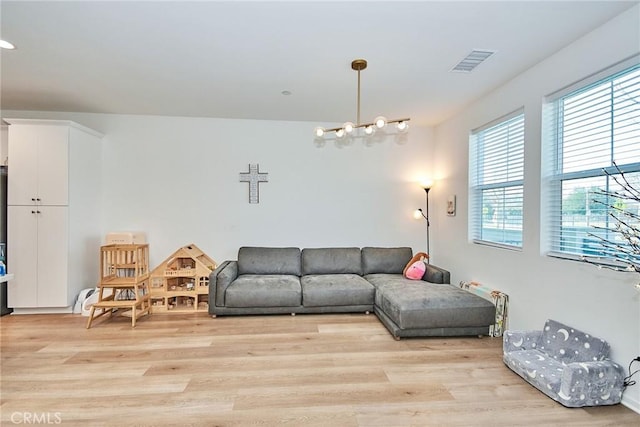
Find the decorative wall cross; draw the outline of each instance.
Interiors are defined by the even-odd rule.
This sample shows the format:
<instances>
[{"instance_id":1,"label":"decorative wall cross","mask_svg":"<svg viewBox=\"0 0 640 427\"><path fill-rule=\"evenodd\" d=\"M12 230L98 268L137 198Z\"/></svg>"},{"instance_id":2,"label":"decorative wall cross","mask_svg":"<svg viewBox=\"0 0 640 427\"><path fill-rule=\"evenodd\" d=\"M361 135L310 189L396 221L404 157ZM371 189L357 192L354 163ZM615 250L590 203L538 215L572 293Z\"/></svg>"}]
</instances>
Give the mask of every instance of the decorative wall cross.
<instances>
[{"instance_id":1,"label":"decorative wall cross","mask_svg":"<svg viewBox=\"0 0 640 427\"><path fill-rule=\"evenodd\" d=\"M259 182L268 182L268 173L259 173L259 164L249 164L249 173L240 173L240 182L249 182L249 203L259 203Z\"/></svg>"}]
</instances>

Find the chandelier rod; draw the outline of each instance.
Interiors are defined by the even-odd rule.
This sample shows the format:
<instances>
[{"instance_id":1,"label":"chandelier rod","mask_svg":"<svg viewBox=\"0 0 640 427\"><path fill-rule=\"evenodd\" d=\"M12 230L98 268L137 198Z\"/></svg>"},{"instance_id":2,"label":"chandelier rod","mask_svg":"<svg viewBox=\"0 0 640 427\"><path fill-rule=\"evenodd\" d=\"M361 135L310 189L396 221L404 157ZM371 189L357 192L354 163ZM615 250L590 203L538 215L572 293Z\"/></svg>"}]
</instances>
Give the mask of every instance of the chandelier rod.
<instances>
[{"instance_id":1,"label":"chandelier rod","mask_svg":"<svg viewBox=\"0 0 640 427\"><path fill-rule=\"evenodd\" d=\"M357 72L357 122L356 120L357 127L360 127L361 122L360 121L360 112L361 112L360 108L361 104L361 78L360 71L366 69L367 65L367 61L363 59L354 59L351 64L351 68Z\"/></svg>"},{"instance_id":2,"label":"chandelier rod","mask_svg":"<svg viewBox=\"0 0 640 427\"><path fill-rule=\"evenodd\" d=\"M361 69L359 67L357 70L358 81L357 86L357 126L360 126L360 112L361 92L361 80L360 73Z\"/></svg>"}]
</instances>

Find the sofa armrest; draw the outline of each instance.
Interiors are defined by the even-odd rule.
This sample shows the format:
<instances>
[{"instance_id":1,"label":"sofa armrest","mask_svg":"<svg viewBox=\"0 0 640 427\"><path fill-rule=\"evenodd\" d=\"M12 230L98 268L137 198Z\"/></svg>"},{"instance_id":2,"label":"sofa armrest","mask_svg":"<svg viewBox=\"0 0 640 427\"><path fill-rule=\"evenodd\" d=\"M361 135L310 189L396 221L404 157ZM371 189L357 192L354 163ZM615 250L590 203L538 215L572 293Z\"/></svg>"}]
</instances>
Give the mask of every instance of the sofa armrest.
<instances>
[{"instance_id":1,"label":"sofa armrest","mask_svg":"<svg viewBox=\"0 0 640 427\"><path fill-rule=\"evenodd\" d=\"M238 265L237 261L225 261L217 267L210 275L209 280L209 296L210 314L212 305L219 306L224 306L225 302L224 298L226 289L238 276Z\"/></svg>"},{"instance_id":2,"label":"sofa armrest","mask_svg":"<svg viewBox=\"0 0 640 427\"><path fill-rule=\"evenodd\" d=\"M568 363L564 368L562 375L561 389L558 394L560 398L567 400L568 397L581 399L586 399L589 401L610 404L619 402L624 388L623 381L624 383L625 371L621 366L610 360L602 361L576 362Z\"/></svg>"},{"instance_id":3,"label":"sofa armrest","mask_svg":"<svg viewBox=\"0 0 640 427\"><path fill-rule=\"evenodd\" d=\"M450 284L450 273L449 271L431 264L426 264L426 270L422 280L433 283L444 284Z\"/></svg>"},{"instance_id":4,"label":"sofa armrest","mask_svg":"<svg viewBox=\"0 0 640 427\"><path fill-rule=\"evenodd\" d=\"M508 353L513 351L528 350L536 349L537 345L542 334L542 331L538 330L533 330L513 331L507 330L503 335L503 353Z\"/></svg>"}]
</instances>

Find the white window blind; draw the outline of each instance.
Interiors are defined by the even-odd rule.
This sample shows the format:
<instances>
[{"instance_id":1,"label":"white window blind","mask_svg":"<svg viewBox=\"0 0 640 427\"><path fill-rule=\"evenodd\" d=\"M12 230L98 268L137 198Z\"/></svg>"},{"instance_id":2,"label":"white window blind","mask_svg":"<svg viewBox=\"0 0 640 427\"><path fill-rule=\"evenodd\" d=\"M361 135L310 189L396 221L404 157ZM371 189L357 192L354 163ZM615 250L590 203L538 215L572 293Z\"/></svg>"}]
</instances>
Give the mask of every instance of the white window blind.
<instances>
[{"instance_id":1,"label":"white window blind","mask_svg":"<svg viewBox=\"0 0 640 427\"><path fill-rule=\"evenodd\" d=\"M547 237L549 254L569 258L589 256L615 259L616 253L602 244L602 238L621 245L626 244L623 238L615 232L616 222L611 213L616 214L614 206L636 215L628 217L629 221L637 226L640 203L611 196L611 192L621 191L615 178L621 179L618 168L624 172L624 179L640 190L640 65L635 65L574 90L551 98L545 107L545 140L547 156L543 156L543 163L546 167L544 189L548 195L546 208L543 213L548 224Z\"/></svg>"},{"instance_id":2,"label":"white window blind","mask_svg":"<svg viewBox=\"0 0 640 427\"><path fill-rule=\"evenodd\" d=\"M524 143L524 112L520 110L470 133L470 163L469 167L470 199L469 233L473 242L516 248L522 248L523 216Z\"/></svg>"}]
</instances>

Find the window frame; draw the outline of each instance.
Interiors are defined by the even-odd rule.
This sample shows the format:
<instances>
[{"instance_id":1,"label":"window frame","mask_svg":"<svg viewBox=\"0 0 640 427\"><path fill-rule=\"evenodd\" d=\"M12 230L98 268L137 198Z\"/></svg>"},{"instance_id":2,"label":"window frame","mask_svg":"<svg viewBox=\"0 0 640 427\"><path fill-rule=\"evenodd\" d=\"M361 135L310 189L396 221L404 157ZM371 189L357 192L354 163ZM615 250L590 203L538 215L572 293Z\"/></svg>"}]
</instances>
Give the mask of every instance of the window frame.
<instances>
[{"instance_id":1,"label":"window frame","mask_svg":"<svg viewBox=\"0 0 640 427\"><path fill-rule=\"evenodd\" d=\"M525 183L524 179L525 157L525 143L526 135L524 106L512 112L470 131L469 136L469 214L468 226L469 241L474 244L490 246L509 250L522 251L524 243L524 197ZM518 220L520 227L516 229L519 234L519 244L508 243L505 239L501 241L483 237L484 211L484 199L485 191L500 190L507 191L520 188L520 194L517 198L519 202L520 214ZM496 153L492 153L492 157L487 158L483 145L483 137L487 132L503 126L509 127L515 124L522 127L521 135L514 144L519 145L517 152L508 153L505 162L505 167L499 171L508 174L506 179L499 181L486 183L481 177L483 168L482 164L495 161ZM509 162L516 157L516 168L521 170L520 177L516 179L509 179L509 167L514 164ZM506 219L503 219L502 228L496 228L497 232L501 231L503 235L506 231L505 224ZM508 196L503 194L501 201L509 200ZM507 146L514 142L506 140Z\"/></svg>"},{"instance_id":2,"label":"window frame","mask_svg":"<svg viewBox=\"0 0 640 427\"><path fill-rule=\"evenodd\" d=\"M612 136L607 142L610 148L611 160L605 167L586 167L580 170L563 172L564 158L564 130L562 101L572 96L577 96L601 85L608 83L628 73L640 71L640 55L636 55L589 76L546 97L543 104L543 127L542 162L543 169L541 191L541 234L542 254L552 257L571 260L580 260L594 256L584 242L580 250L570 251L576 246L572 246L567 250L562 250L564 236L570 233L563 223L566 213L563 201L563 185L568 182L574 182L591 178L596 179L601 178L605 181L604 186L599 188L607 190L615 183L613 176L620 176L614 163L616 139ZM640 161L618 164L625 174L640 173ZM575 232L574 238L581 235L589 236L590 230L596 231L596 227L586 226L585 232ZM604 257L596 262L605 265L617 265L613 259ZM605 233L612 232L609 215L610 209L606 209L605 223L608 229ZM612 114L609 125L613 132L616 117ZM590 217L585 214L585 221L589 224ZM613 94L611 105L615 105Z\"/></svg>"}]
</instances>

